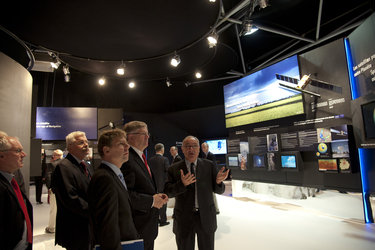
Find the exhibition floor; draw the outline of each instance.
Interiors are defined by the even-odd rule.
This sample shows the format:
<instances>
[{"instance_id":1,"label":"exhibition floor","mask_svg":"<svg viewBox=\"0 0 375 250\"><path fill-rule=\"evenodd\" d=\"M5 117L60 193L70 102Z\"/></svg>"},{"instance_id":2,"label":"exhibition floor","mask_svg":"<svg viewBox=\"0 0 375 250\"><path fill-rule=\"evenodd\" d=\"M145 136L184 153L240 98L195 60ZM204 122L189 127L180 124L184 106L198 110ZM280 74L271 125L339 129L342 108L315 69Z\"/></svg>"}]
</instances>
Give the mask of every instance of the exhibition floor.
<instances>
[{"instance_id":1,"label":"exhibition floor","mask_svg":"<svg viewBox=\"0 0 375 250\"><path fill-rule=\"evenodd\" d=\"M231 183L228 181L226 195L217 195L220 212L218 216L218 229L216 233L215 250L246 250L250 249L261 250L275 250L279 249L298 250L334 249L347 250L367 250L374 249L375 239L375 224L366 224L360 219L351 219L350 213L346 216L335 216L320 211L311 207L304 207L302 202L297 204L281 199L257 195L253 197L234 198L230 196L231 192ZM37 205L35 201L35 186L30 187L30 199L34 207L34 250L64 249L58 246L54 246L54 234L45 234L44 229L48 223L49 206L47 202L47 191L44 186L42 200L43 204ZM172 229L172 208L167 209L170 225L159 228L159 235L155 243L155 250L177 250ZM352 210L344 194L337 194L334 199L337 206L348 211ZM319 200L324 203L332 201L334 195L328 191L323 191L314 198L308 197L306 201L313 199Z\"/></svg>"}]
</instances>

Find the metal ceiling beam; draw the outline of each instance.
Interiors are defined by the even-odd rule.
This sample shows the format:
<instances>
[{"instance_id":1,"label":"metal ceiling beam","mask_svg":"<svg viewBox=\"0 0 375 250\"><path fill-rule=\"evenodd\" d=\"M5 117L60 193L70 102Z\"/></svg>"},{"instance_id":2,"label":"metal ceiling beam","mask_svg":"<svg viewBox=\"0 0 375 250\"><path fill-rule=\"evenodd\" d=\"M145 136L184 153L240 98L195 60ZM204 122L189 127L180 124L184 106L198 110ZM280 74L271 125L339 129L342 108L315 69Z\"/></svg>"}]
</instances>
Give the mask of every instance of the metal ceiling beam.
<instances>
[{"instance_id":1,"label":"metal ceiling beam","mask_svg":"<svg viewBox=\"0 0 375 250\"><path fill-rule=\"evenodd\" d=\"M355 23L351 25L346 27L341 30L334 32L331 33L317 41L313 43L307 45L289 53L280 58L278 58L278 62L280 60L282 60L294 55L306 50L321 43L326 41L330 39L340 35L357 27L365 21L363 20L360 21ZM262 67L258 66L252 70L248 73L252 73L257 71ZM265 67L273 64L275 62L271 62L264 66ZM263 63L262 66L264 65Z\"/></svg>"},{"instance_id":2,"label":"metal ceiling beam","mask_svg":"<svg viewBox=\"0 0 375 250\"><path fill-rule=\"evenodd\" d=\"M250 3L250 0L244 0L231 10L230 10L228 14L221 19L214 27L214 29L215 29L221 25L221 24L225 22L233 15L244 8L245 7Z\"/></svg>"},{"instance_id":3,"label":"metal ceiling beam","mask_svg":"<svg viewBox=\"0 0 375 250\"><path fill-rule=\"evenodd\" d=\"M318 15L317 23L316 34L316 40L320 39L319 38L320 28L321 18L322 12L323 0L320 0Z\"/></svg>"},{"instance_id":4,"label":"metal ceiling beam","mask_svg":"<svg viewBox=\"0 0 375 250\"><path fill-rule=\"evenodd\" d=\"M246 74L246 70L244 58L242 49L241 42L239 36L238 28L237 25L234 25L236 34L236 38L238 45L241 62L243 73Z\"/></svg>"},{"instance_id":5,"label":"metal ceiling beam","mask_svg":"<svg viewBox=\"0 0 375 250\"><path fill-rule=\"evenodd\" d=\"M258 27L259 29L270 32L285 36L300 40L305 41L310 43L314 43L315 41L311 39L306 38L301 36L299 36L286 32L272 28L268 27L258 23L254 23L254 25Z\"/></svg>"},{"instance_id":6,"label":"metal ceiling beam","mask_svg":"<svg viewBox=\"0 0 375 250\"><path fill-rule=\"evenodd\" d=\"M192 82L191 81L188 85L198 84L208 82L217 81L230 79L243 77L239 75L235 75L233 76L229 76L217 78L204 80Z\"/></svg>"}]
</instances>

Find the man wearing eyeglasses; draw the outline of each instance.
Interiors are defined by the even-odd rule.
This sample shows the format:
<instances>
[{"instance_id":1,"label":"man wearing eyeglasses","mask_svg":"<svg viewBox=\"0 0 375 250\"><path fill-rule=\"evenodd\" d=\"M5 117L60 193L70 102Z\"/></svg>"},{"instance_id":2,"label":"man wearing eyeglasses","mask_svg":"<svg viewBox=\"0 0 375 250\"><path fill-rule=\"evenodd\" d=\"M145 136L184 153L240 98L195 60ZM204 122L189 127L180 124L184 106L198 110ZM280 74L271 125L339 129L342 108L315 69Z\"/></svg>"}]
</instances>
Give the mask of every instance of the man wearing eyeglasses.
<instances>
[{"instance_id":1,"label":"man wearing eyeglasses","mask_svg":"<svg viewBox=\"0 0 375 250\"><path fill-rule=\"evenodd\" d=\"M212 193L222 194L225 190L225 186L222 182L228 177L228 169L226 172L224 166L219 172L213 162L206 159L198 158L199 152L199 140L193 136L188 136L183 140L182 149L185 159L172 165L168 170L168 180L165 186L165 192L171 197L175 197L174 220L173 231L176 237L176 241L178 250L194 250L195 240L195 235L197 235L198 247L201 250L214 250L214 235L217 228L216 211Z\"/></svg>"},{"instance_id":2,"label":"man wearing eyeglasses","mask_svg":"<svg viewBox=\"0 0 375 250\"><path fill-rule=\"evenodd\" d=\"M58 163L52 177L52 189L56 196L57 210L55 236L55 244L59 244L69 250L78 249L86 250L91 249L92 237L90 230L89 221L88 198L87 192L89 184L93 171L83 160L89 153L88 141L84 132L76 131L66 135L66 146L69 153L66 157Z\"/></svg>"},{"instance_id":3,"label":"man wearing eyeglasses","mask_svg":"<svg viewBox=\"0 0 375 250\"><path fill-rule=\"evenodd\" d=\"M32 225L33 215L32 206L30 202L23 191L21 191L17 182L14 177L14 173L23 167L23 159L26 155L21 144L17 138L8 136L5 132L0 131L0 249L32 249L32 244L33 230Z\"/></svg>"},{"instance_id":4,"label":"man wearing eyeglasses","mask_svg":"<svg viewBox=\"0 0 375 250\"><path fill-rule=\"evenodd\" d=\"M124 129L127 135L127 141L130 146L129 151L129 160L121 166L121 170L125 178L131 200L133 212L133 217L136 228L144 242L144 250L150 250L154 249L154 241L158 234L158 227L159 209L168 202L168 197L157 189L153 173L149 167L145 156L144 151L148 146L149 135L147 124L140 121L133 121L125 124Z\"/></svg>"}]
</instances>

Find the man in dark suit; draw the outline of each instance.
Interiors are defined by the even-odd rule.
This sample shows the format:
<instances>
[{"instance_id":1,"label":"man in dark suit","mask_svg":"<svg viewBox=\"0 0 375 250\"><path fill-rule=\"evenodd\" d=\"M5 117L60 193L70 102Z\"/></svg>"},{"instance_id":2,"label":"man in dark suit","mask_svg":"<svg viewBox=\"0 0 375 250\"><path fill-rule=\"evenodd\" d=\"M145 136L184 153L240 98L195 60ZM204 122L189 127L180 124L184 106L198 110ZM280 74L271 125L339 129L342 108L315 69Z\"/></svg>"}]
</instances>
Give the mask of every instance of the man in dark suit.
<instances>
[{"instance_id":1,"label":"man in dark suit","mask_svg":"<svg viewBox=\"0 0 375 250\"><path fill-rule=\"evenodd\" d=\"M82 161L89 152L88 141L84 132L79 131L75 131L66 136L66 143L68 154L56 167L52 177L52 189L56 197L57 209L55 239L55 244L59 244L69 250L80 250L91 249L92 238L91 237L89 222L89 216L87 191L92 174L92 170Z\"/></svg>"},{"instance_id":2,"label":"man in dark suit","mask_svg":"<svg viewBox=\"0 0 375 250\"><path fill-rule=\"evenodd\" d=\"M155 146L155 150L156 154L152 157L150 158L148 162L153 174L154 174L154 179L155 179L158 191L163 192L164 190L164 186L166 182L167 178L167 170L169 167L169 163L168 158L163 156L164 154L164 145L161 143L157 143ZM159 225L161 226L165 226L169 224L170 224L167 220L166 212L167 208L167 204L164 204L159 210Z\"/></svg>"},{"instance_id":3,"label":"man in dark suit","mask_svg":"<svg viewBox=\"0 0 375 250\"><path fill-rule=\"evenodd\" d=\"M171 146L170 149L170 155L171 153L173 160L172 158L172 162L171 165L177 162L182 160L181 156L178 155L178 148L175 146Z\"/></svg>"},{"instance_id":4,"label":"man in dark suit","mask_svg":"<svg viewBox=\"0 0 375 250\"><path fill-rule=\"evenodd\" d=\"M31 204L23 191L21 191L17 182L14 177L14 173L23 166L23 159L26 155L21 144L17 138L8 136L5 132L0 131L0 248L5 250L22 249L32 250L33 224L33 213Z\"/></svg>"},{"instance_id":5,"label":"man in dark suit","mask_svg":"<svg viewBox=\"0 0 375 250\"><path fill-rule=\"evenodd\" d=\"M221 194L225 191L225 187L223 183L228 174L224 167L218 172L212 161L200 158L198 158L199 152L199 140L193 136L187 136L183 141L182 150L186 159L173 165L168 170L168 180L165 186L165 192L171 197L176 197L174 212L174 217L173 232L175 233L177 246L179 250L194 250L195 240L195 234L197 234L198 246L200 250L214 250L214 235L217 228L216 212L212 192Z\"/></svg>"},{"instance_id":6,"label":"man in dark suit","mask_svg":"<svg viewBox=\"0 0 375 250\"><path fill-rule=\"evenodd\" d=\"M201 144L201 148L202 152L200 157L206 159L211 160L215 165L216 167L216 159L215 155L211 152L209 150L209 146L206 141Z\"/></svg>"},{"instance_id":7,"label":"man in dark suit","mask_svg":"<svg viewBox=\"0 0 375 250\"><path fill-rule=\"evenodd\" d=\"M209 146L206 141L201 144L201 151L200 157L209 160L211 160L217 168L216 158L215 155L211 152L209 150ZM213 192L213 197L216 210L216 213L219 214L220 212L217 201L215 192L214 194Z\"/></svg>"},{"instance_id":8,"label":"man in dark suit","mask_svg":"<svg viewBox=\"0 0 375 250\"><path fill-rule=\"evenodd\" d=\"M129 153L129 158L128 162L124 163L121 170L124 175L130 196L133 210L133 217L136 228L144 242L144 250L152 250L154 247L154 241L158 234L158 225L159 209L168 202L168 197L164 194L158 192L154 177L147 163L146 157L143 152L148 146L149 133L146 123L139 121L133 121L125 124L124 129L127 135L127 140L130 146Z\"/></svg>"},{"instance_id":9,"label":"man in dark suit","mask_svg":"<svg viewBox=\"0 0 375 250\"><path fill-rule=\"evenodd\" d=\"M114 129L103 132L98 141L98 152L103 160L90 181L88 192L88 197L90 216L94 234L95 243L100 245L102 250L107 250L121 249L121 241L133 240L138 238L138 234L133 221L130 199L124 178L120 169L123 163L129 160L129 145L127 144L125 132L119 129Z\"/></svg>"}]
</instances>

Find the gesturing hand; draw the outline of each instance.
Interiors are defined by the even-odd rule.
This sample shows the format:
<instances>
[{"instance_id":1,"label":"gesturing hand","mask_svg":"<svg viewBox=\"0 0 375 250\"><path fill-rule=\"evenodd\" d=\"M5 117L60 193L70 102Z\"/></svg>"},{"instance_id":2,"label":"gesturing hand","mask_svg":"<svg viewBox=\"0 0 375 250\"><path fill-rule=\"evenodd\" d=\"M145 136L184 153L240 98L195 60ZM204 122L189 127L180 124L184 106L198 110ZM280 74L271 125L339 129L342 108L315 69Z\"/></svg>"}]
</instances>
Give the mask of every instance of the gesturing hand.
<instances>
[{"instance_id":1,"label":"gesturing hand","mask_svg":"<svg viewBox=\"0 0 375 250\"><path fill-rule=\"evenodd\" d=\"M181 180L185 187L186 186L187 186L191 184L196 182L196 179L194 174L191 174L189 171L185 176L182 169L180 169L181 176Z\"/></svg>"},{"instance_id":2,"label":"gesturing hand","mask_svg":"<svg viewBox=\"0 0 375 250\"><path fill-rule=\"evenodd\" d=\"M225 167L222 167L218 173L216 179L216 183L219 184L223 181L228 177L229 172L228 168L225 172Z\"/></svg>"}]
</instances>

